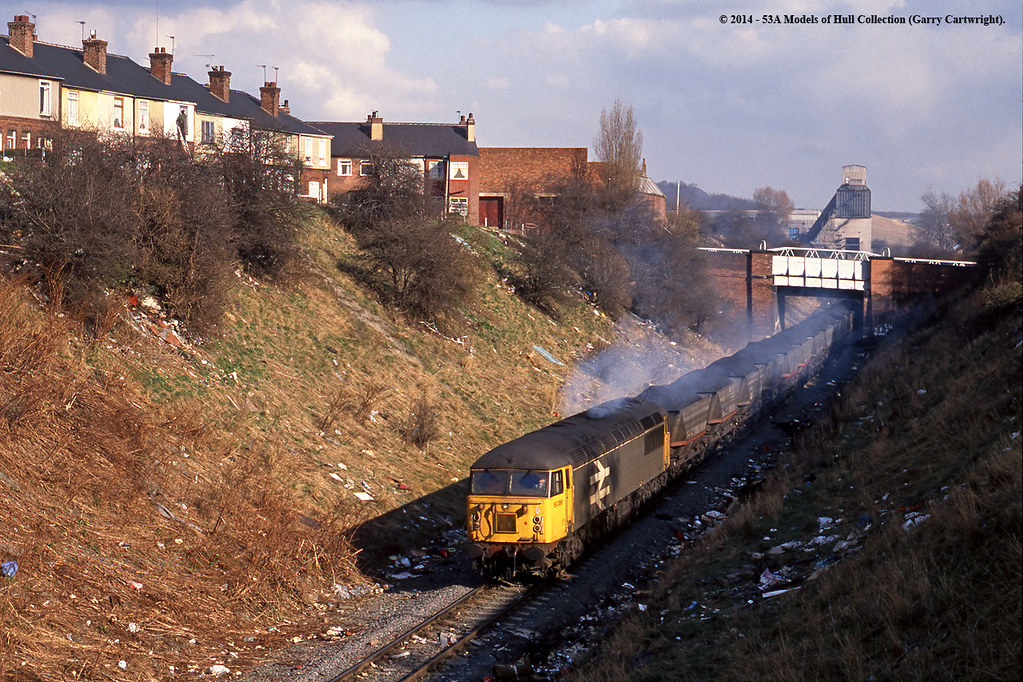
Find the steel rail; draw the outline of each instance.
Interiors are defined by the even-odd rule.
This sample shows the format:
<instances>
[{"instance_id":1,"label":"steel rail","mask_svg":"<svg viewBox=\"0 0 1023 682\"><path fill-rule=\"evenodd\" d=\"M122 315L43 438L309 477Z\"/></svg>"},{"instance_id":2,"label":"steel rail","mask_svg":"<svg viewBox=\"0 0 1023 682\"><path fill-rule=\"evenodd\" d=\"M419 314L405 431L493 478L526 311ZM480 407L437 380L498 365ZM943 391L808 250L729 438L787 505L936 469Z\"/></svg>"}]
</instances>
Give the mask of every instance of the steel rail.
<instances>
[{"instance_id":1,"label":"steel rail","mask_svg":"<svg viewBox=\"0 0 1023 682\"><path fill-rule=\"evenodd\" d=\"M486 584L477 587L454 601L422 622L413 626L393 639L388 643L346 670L331 678L327 682L339 682L344 679L354 676L391 651L420 631L424 629L462 604L486 589Z\"/></svg>"}]
</instances>

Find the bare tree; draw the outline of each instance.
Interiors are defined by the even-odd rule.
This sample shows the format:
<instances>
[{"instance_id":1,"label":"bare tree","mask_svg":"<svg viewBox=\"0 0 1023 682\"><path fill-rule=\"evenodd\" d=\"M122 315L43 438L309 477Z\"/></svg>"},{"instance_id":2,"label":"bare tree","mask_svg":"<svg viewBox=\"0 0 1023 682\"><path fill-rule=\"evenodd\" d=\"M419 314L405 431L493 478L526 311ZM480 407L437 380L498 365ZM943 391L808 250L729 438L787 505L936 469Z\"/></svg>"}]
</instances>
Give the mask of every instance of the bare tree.
<instances>
[{"instance_id":1,"label":"bare tree","mask_svg":"<svg viewBox=\"0 0 1023 682\"><path fill-rule=\"evenodd\" d=\"M960 193L958 201L948 216L951 228L958 237L961 243L972 249L1000 205L1008 195L1004 181L998 180L992 181L982 178L975 187Z\"/></svg>"},{"instance_id":2,"label":"bare tree","mask_svg":"<svg viewBox=\"0 0 1023 682\"><path fill-rule=\"evenodd\" d=\"M594 141L594 150L598 159L605 164L608 189L615 194L624 193L627 197L634 191L638 179L642 153L643 137L641 132L638 128L632 107L624 104L617 98L610 110L602 110L600 118L600 129Z\"/></svg>"},{"instance_id":3,"label":"bare tree","mask_svg":"<svg viewBox=\"0 0 1023 682\"><path fill-rule=\"evenodd\" d=\"M919 215L914 232L914 245L925 254L930 251L934 251L939 255L950 254L957 250L958 242L958 236L951 226L950 216L955 206L955 201L949 194L944 192L937 194L930 189L920 197L926 207Z\"/></svg>"}]
</instances>

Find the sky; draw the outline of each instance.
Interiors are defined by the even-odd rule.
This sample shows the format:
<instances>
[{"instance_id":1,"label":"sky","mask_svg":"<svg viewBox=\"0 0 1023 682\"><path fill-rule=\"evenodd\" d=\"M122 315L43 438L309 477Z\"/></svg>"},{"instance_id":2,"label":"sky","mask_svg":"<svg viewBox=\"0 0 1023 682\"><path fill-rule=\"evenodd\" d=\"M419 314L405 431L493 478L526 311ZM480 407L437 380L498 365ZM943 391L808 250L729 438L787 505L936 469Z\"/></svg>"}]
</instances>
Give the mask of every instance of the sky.
<instances>
[{"instance_id":1,"label":"sky","mask_svg":"<svg viewBox=\"0 0 1023 682\"><path fill-rule=\"evenodd\" d=\"M232 75L232 87L256 93L265 80L276 80L294 115L306 120L362 121L373 110L389 122L453 122L473 112L479 146L589 147L591 160L601 112L618 100L634 109L650 178L697 185L708 192L750 197L757 187L784 189L798 208L823 208L841 183L843 164L865 165L875 211L920 211L925 191L957 195L985 178L1017 186L1023 177L1023 9L1017 0L981 0L968 3L943 0L788 0L784 2L735 0L228 0L22 0L1 3L8 22L17 14L34 13L39 40L78 47L91 30L109 43L108 50L146 65L155 45L174 51L174 68L205 84L209 65L223 65ZM946 16L995 16L989 26L946 22ZM940 17L941 23L884 23L867 20L914 17ZM834 15L853 16L853 24L835 24ZM807 20L787 24L786 15Z\"/></svg>"}]
</instances>

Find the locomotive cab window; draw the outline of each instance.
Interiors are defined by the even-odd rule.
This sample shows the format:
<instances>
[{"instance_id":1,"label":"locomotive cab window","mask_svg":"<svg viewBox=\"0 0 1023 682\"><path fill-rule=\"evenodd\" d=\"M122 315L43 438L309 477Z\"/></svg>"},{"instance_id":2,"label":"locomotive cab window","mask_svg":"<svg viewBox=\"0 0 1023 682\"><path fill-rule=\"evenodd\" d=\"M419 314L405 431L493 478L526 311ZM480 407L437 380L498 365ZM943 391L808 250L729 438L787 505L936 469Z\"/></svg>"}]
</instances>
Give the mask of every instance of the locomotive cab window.
<instances>
[{"instance_id":1,"label":"locomotive cab window","mask_svg":"<svg viewBox=\"0 0 1023 682\"><path fill-rule=\"evenodd\" d=\"M524 472L511 472L511 482L510 491L512 495L520 495L538 497L548 497L550 472L536 472L531 470Z\"/></svg>"},{"instance_id":2,"label":"locomotive cab window","mask_svg":"<svg viewBox=\"0 0 1023 682\"><path fill-rule=\"evenodd\" d=\"M472 493L477 494L502 495L506 494L508 486L508 478L509 472L505 471L485 471L471 471L470 489Z\"/></svg>"},{"instance_id":3,"label":"locomotive cab window","mask_svg":"<svg viewBox=\"0 0 1023 682\"><path fill-rule=\"evenodd\" d=\"M564 489L563 482L563 473L560 469L553 472L552 476L551 491L552 496L558 495L562 493Z\"/></svg>"}]
</instances>

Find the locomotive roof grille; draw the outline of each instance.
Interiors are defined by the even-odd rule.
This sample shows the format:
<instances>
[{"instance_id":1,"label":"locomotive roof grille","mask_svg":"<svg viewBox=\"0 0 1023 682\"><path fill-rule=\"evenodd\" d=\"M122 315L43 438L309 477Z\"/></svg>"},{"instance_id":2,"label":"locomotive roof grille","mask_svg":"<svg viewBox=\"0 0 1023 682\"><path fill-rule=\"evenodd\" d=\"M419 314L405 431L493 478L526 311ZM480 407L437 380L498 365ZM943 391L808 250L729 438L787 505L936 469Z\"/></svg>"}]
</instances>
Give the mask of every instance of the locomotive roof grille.
<instances>
[{"instance_id":1,"label":"locomotive roof grille","mask_svg":"<svg viewBox=\"0 0 1023 682\"><path fill-rule=\"evenodd\" d=\"M627 398L605 403L498 446L481 457L473 464L472 469L508 468L525 469L551 469L569 465L578 466L625 443L664 422L666 414L663 408L655 403L637 398Z\"/></svg>"}]
</instances>

